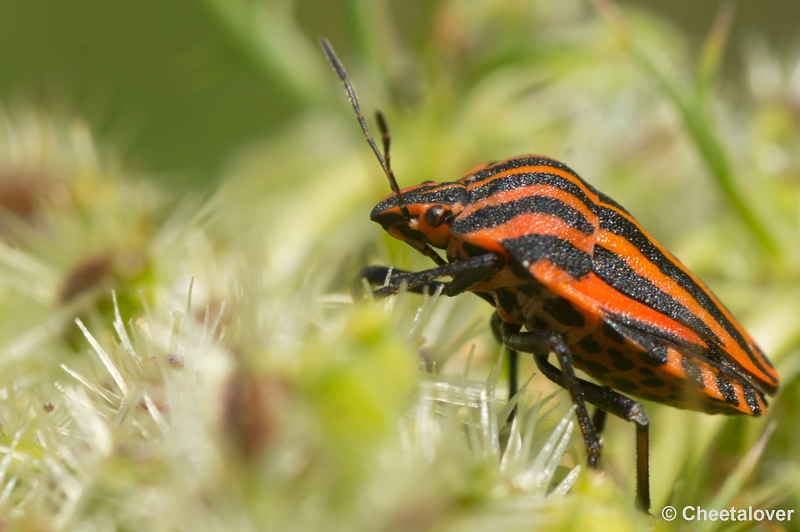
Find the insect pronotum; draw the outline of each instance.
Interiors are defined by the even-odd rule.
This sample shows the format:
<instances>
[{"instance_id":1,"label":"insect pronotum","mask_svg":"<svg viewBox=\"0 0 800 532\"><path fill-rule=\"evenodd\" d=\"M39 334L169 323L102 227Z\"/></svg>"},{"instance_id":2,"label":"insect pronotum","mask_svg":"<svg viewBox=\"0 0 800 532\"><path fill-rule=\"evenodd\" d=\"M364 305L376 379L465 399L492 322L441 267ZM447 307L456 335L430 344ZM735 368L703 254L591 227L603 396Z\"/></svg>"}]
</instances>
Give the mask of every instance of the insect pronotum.
<instances>
[{"instance_id":1,"label":"insect pronotum","mask_svg":"<svg viewBox=\"0 0 800 532\"><path fill-rule=\"evenodd\" d=\"M354 90L328 40L320 38L321 47L343 84L365 136L394 190L374 208L370 216L392 236L406 242L436 262L437 267L417 273L381 267L364 267L360 276L382 287L373 292L379 296L394 294L404 285L410 292L425 293L440 289L447 297L470 291L493 305L492 330L516 357L516 351L531 352L541 373L569 392L584 439L589 467L596 467L601 449L599 436L607 412L636 424L637 506L647 512L650 506L648 446L649 422L641 404L620 393L676 407L708 413L762 415L767 407L765 396L777 393L778 376L763 352L704 284L652 238L624 208L588 184L566 165L546 157L527 155L481 165L457 181L443 183L427 182L400 190L389 163L389 133L381 114L377 114L385 151L382 155L369 133ZM574 367L583 370L599 384L576 377ZM598 407L593 419L589 416L585 402ZM555 353L560 369L549 362L549 354ZM433 248L445 250L444 259Z\"/></svg>"}]
</instances>

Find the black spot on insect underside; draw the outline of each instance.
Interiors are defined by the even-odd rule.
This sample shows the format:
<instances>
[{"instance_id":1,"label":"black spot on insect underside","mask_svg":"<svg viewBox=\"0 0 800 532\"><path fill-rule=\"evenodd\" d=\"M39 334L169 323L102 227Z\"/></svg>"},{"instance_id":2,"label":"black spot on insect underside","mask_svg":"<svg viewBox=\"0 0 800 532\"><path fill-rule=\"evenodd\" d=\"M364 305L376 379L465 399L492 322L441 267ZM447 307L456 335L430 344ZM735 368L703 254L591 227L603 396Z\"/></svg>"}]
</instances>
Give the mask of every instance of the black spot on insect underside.
<instances>
[{"instance_id":1,"label":"black spot on insect underside","mask_svg":"<svg viewBox=\"0 0 800 532\"><path fill-rule=\"evenodd\" d=\"M636 364L632 361L626 358L625 354L617 350L609 347L606 351L607 355L612 359L612 364L614 368L620 371L628 371L636 367Z\"/></svg>"},{"instance_id":2,"label":"black spot on insect underside","mask_svg":"<svg viewBox=\"0 0 800 532\"><path fill-rule=\"evenodd\" d=\"M606 352L609 356L610 357L615 360L624 359L626 358L625 354L613 348L608 348Z\"/></svg>"},{"instance_id":3,"label":"black spot on insect underside","mask_svg":"<svg viewBox=\"0 0 800 532\"><path fill-rule=\"evenodd\" d=\"M653 394L648 393L644 393L639 396L643 399L655 402L663 403L667 400L664 397Z\"/></svg>"},{"instance_id":4,"label":"black spot on insect underside","mask_svg":"<svg viewBox=\"0 0 800 532\"><path fill-rule=\"evenodd\" d=\"M584 364L587 371L593 374L600 374L600 375L608 373L610 369L597 362L592 360L585 360Z\"/></svg>"},{"instance_id":5,"label":"black spot on insect underside","mask_svg":"<svg viewBox=\"0 0 800 532\"><path fill-rule=\"evenodd\" d=\"M629 380L620 378L612 378L611 381L614 385L615 388L625 391L631 392L637 390L638 386L633 382Z\"/></svg>"},{"instance_id":6,"label":"black spot on insect underside","mask_svg":"<svg viewBox=\"0 0 800 532\"><path fill-rule=\"evenodd\" d=\"M575 327L583 327L585 324L585 320L582 314L576 310L572 304L567 300L560 297L547 299L544 304L543 310L550 314L555 320L565 325Z\"/></svg>"},{"instance_id":7,"label":"black spot on insect underside","mask_svg":"<svg viewBox=\"0 0 800 532\"><path fill-rule=\"evenodd\" d=\"M620 371L628 371L636 367L635 363L629 360L625 359L619 359L614 361L613 359L612 364L614 368Z\"/></svg>"},{"instance_id":8,"label":"black spot on insect underside","mask_svg":"<svg viewBox=\"0 0 800 532\"><path fill-rule=\"evenodd\" d=\"M586 335L578 344L586 353L590 354L594 354L599 353L602 349L600 345L591 335Z\"/></svg>"}]
</instances>

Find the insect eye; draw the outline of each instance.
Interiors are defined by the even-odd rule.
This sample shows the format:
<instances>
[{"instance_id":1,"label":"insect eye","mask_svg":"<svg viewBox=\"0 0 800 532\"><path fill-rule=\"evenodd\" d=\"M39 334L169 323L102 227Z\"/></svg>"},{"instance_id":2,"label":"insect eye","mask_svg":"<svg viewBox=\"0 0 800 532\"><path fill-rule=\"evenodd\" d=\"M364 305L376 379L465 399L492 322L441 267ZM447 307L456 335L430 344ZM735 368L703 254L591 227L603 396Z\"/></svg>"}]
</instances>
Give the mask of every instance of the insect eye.
<instances>
[{"instance_id":1,"label":"insect eye","mask_svg":"<svg viewBox=\"0 0 800 532\"><path fill-rule=\"evenodd\" d=\"M424 216L424 220L427 225L433 228L438 227L442 223L444 219L445 210L441 205L436 205L431 207L425 212Z\"/></svg>"}]
</instances>

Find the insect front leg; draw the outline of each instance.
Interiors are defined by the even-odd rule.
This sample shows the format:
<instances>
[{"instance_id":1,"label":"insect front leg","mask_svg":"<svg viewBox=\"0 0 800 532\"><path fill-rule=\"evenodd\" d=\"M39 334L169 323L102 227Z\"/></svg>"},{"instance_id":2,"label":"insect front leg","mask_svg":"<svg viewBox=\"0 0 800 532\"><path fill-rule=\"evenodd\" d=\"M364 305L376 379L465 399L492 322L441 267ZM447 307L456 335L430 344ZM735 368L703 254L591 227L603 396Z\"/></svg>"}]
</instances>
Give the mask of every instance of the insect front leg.
<instances>
[{"instance_id":1,"label":"insect front leg","mask_svg":"<svg viewBox=\"0 0 800 532\"><path fill-rule=\"evenodd\" d=\"M370 285L389 286L397 282L397 278L406 279L414 273L399 269L383 266L370 266L362 269L353 286L353 293L358 295L357 299L364 299L363 288L361 281L366 280ZM439 281L429 281L406 289L410 292L420 294L433 294L440 288L444 289L446 283Z\"/></svg>"},{"instance_id":2,"label":"insect front leg","mask_svg":"<svg viewBox=\"0 0 800 532\"><path fill-rule=\"evenodd\" d=\"M431 293L440 287L444 288L443 293L448 296L454 296L464 292L473 286L489 278L503 266L503 259L495 254L489 253L461 261L451 263L435 268L418 272L410 272L399 270L392 270L390 275L388 267L368 267L361 270L360 278L364 278L373 284L382 284L383 286L372 293L377 297L383 297L396 294L404 284L409 292L418 293ZM440 282L435 280L446 276L452 276L453 280L449 282ZM477 294L485 299L489 297L484 294Z\"/></svg>"}]
</instances>

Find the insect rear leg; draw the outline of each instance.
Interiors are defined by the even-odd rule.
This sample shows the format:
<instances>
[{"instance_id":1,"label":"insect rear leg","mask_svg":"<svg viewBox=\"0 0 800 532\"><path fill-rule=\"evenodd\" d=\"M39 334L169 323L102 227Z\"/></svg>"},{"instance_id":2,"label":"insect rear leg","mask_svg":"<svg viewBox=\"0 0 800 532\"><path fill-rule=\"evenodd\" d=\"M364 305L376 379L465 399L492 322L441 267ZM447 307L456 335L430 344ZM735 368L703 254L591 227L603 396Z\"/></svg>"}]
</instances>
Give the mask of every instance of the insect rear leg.
<instances>
[{"instance_id":1,"label":"insect rear leg","mask_svg":"<svg viewBox=\"0 0 800 532\"><path fill-rule=\"evenodd\" d=\"M502 339L505 343L522 351L534 353L534 360L541 371L551 381L568 390L576 406L576 414L583 433L590 467L596 467L600 452L600 445L598 432L588 417L584 401L596 406L599 410L594 415L601 428L605 421L605 411L636 425L637 476L637 491L636 500L637 506L647 513L650 505L649 480L649 421L641 404L606 387L595 384L576 377L571 364L569 352L565 342L558 334L543 331L539 332L513 333L505 332ZM555 351L562 369L560 370L548 361L549 351ZM580 403L576 401L573 389L578 391ZM590 430L585 431L581 416ZM594 456L590 452L596 449ZM579 414L582 406L583 413Z\"/></svg>"},{"instance_id":2,"label":"insect rear leg","mask_svg":"<svg viewBox=\"0 0 800 532\"><path fill-rule=\"evenodd\" d=\"M599 455L601 451L601 444L597 433L594 428L584 401L583 383L589 384L577 377L572 366L570 353L566 344L559 334L549 331L519 332L503 331L503 341L509 347L525 352L533 353L537 364L542 372L549 378L568 391L575 407L575 412L583 437L587 453L587 462L589 467L596 468ZM560 372L546 361L550 352L555 352L559 361L561 368ZM540 359L560 375L558 381L554 380L546 369L540 365Z\"/></svg>"},{"instance_id":3,"label":"insect rear leg","mask_svg":"<svg viewBox=\"0 0 800 532\"><path fill-rule=\"evenodd\" d=\"M604 430L606 419L607 411L604 410L598 407L597 406L592 418L592 423L596 431L600 436Z\"/></svg>"},{"instance_id":4,"label":"insect rear leg","mask_svg":"<svg viewBox=\"0 0 800 532\"><path fill-rule=\"evenodd\" d=\"M600 439L602 444L602 435L604 431L607 417L607 411L595 406L595 410L591 417L592 424L594 428L596 433ZM598 467L599 465L600 457L598 454Z\"/></svg>"},{"instance_id":5,"label":"insect rear leg","mask_svg":"<svg viewBox=\"0 0 800 532\"><path fill-rule=\"evenodd\" d=\"M599 415L604 424L606 411L626 421L633 422L636 426L637 476L637 494L636 498L637 506L645 512L649 510L650 503L649 482L649 421L641 404L608 388L577 378L584 400L598 408L593 419L597 419ZM564 375L547 360L547 355L533 355L537 365L545 376L554 383L566 388L564 384Z\"/></svg>"}]
</instances>

